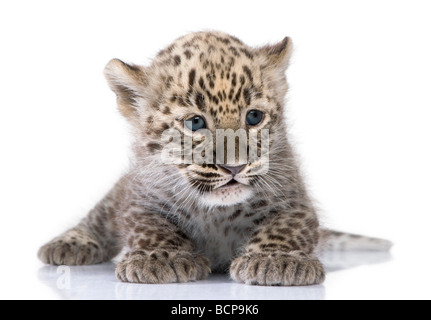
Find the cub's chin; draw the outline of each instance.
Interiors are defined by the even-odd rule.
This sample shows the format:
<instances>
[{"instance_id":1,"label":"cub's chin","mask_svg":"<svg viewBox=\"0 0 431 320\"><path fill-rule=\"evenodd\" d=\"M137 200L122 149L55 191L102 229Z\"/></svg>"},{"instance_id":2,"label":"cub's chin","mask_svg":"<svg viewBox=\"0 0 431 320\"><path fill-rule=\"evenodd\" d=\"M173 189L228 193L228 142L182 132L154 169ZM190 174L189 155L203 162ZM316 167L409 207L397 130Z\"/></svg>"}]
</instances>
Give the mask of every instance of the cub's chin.
<instances>
[{"instance_id":1,"label":"cub's chin","mask_svg":"<svg viewBox=\"0 0 431 320\"><path fill-rule=\"evenodd\" d=\"M201 197L201 201L206 205L210 207L217 206L229 206L241 203L247 200L252 196L253 192L251 187L238 183L230 183L206 193Z\"/></svg>"}]
</instances>

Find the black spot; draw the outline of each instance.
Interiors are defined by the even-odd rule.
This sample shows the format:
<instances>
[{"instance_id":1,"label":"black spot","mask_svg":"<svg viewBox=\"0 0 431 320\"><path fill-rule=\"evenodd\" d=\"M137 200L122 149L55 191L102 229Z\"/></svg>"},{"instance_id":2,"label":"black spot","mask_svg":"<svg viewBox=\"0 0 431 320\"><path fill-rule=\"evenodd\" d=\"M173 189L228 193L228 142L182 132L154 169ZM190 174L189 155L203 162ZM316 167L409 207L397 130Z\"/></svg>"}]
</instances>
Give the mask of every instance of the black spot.
<instances>
[{"instance_id":1,"label":"black spot","mask_svg":"<svg viewBox=\"0 0 431 320\"><path fill-rule=\"evenodd\" d=\"M228 96L229 100L232 100L233 98L234 93L234 89L232 88L231 88Z\"/></svg>"},{"instance_id":2,"label":"black spot","mask_svg":"<svg viewBox=\"0 0 431 320\"><path fill-rule=\"evenodd\" d=\"M236 73L233 73L232 76L232 80L231 82L233 87L235 87L237 84L237 77Z\"/></svg>"},{"instance_id":3,"label":"black spot","mask_svg":"<svg viewBox=\"0 0 431 320\"><path fill-rule=\"evenodd\" d=\"M239 99L241 95L242 89L242 85L238 90L235 96L234 102L235 104L238 100L239 102Z\"/></svg>"},{"instance_id":4,"label":"black spot","mask_svg":"<svg viewBox=\"0 0 431 320\"><path fill-rule=\"evenodd\" d=\"M205 94L207 95L209 101L213 101L213 96L209 90L205 90Z\"/></svg>"},{"instance_id":5,"label":"black spot","mask_svg":"<svg viewBox=\"0 0 431 320\"><path fill-rule=\"evenodd\" d=\"M240 210L236 210L229 218L230 221L233 221L241 215L242 211Z\"/></svg>"},{"instance_id":6,"label":"black spot","mask_svg":"<svg viewBox=\"0 0 431 320\"><path fill-rule=\"evenodd\" d=\"M243 66L243 71L245 72L251 83L253 82L253 78L252 73L249 67L245 66Z\"/></svg>"},{"instance_id":7,"label":"black spot","mask_svg":"<svg viewBox=\"0 0 431 320\"><path fill-rule=\"evenodd\" d=\"M243 94L245 102L247 106L250 105L251 101L250 89L246 88L243 90Z\"/></svg>"},{"instance_id":8,"label":"black spot","mask_svg":"<svg viewBox=\"0 0 431 320\"><path fill-rule=\"evenodd\" d=\"M181 57L179 55L175 55L173 58L174 63L172 63L176 66L180 65L181 61Z\"/></svg>"},{"instance_id":9,"label":"black spot","mask_svg":"<svg viewBox=\"0 0 431 320\"><path fill-rule=\"evenodd\" d=\"M161 148L163 147L159 144L154 142L151 142L147 144L147 148L152 152L154 153L155 151L163 149Z\"/></svg>"},{"instance_id":10,"label":"black spot","mask_svg":"<svg viewBox=\"0 0 431 320\"><path fill-rule=\"evenodd\" d=\"M228 38L225 38L217 36L216 35L216 39L222 43L227 45L228 43L229 45L230 41Z\"/></svg>"},{"instance_id":11,"label":"black spot","mask_svg":"<svg viewBox=\"0 0 431 320\"><path fill-rule=\"evenodd\" d=\"M203 111L205 108L205 97L202 93L198 93L196 96L195 101L196 104L199 109Z\"/></svg>"},{"instance_id":12,"label":"black spot","mask_svg":"<svg viewBox=\"0 0 431 320\"><path fill-rule=\"evenodd\" d=\"M191 51L190 50L186 50L185 52L184 50L184 54L188 60L189 59L193 56L191 55L193 55Z\"/></svg>"},{"instance_id":13,"label":"black spot","mask_svg":"<svg viewBox=\"0 0 431 320\"><path fill-rule=\"evenodd\" d=\"M239 57L240 55L238 51L235 47L231 46L227 49L229 49L235 57Z\"/></svg>"},{"instance_id":14,"label":"black spot","mask_svg":"<svg viewBox=\"0 0 431 320\"><path fill-rule=\"evenodd\" d=\"M258 225L262 223L265 219L265 217L261 218L260 218L253 220L253 224Z\"/></svg>"},{"instance_id":15,"label":"black spot","mask_svg":"<svg viewBox=\"0 0 431 320\"><path fill-rule=\"evenodd\" d=\"M300 250L301 248L296 241L292 240L289 240L288 243L290 245L290 249L293 250Z\"/></svg>"},{"instance_id":16,"label":"black spot","mask_svg":"<svg viewBox=\"0 0 431 320\"><path fill-rule=\"evenodd\" d=\"M252 208L255 209L261 208L267 206L268 204L268 202L264 200L259 200L261 201L253 202L251 205Z\"/></svg>"},{"instance_id":17,"label":"black spot","mask_svg":"<svg viewBox=\"0 0 431 320\"><path fill-rule=\"evenodd\" d=\"M160 125L162 126L153 130L156 135L161 135L165 130L169 129L169 125L166 123L164 123Z\"/></svg>"},{"instance_id":18,"label":"black spot","mask_svg":"<svg viewBox=\"0 0 431 320\"><path fill-rule=\"evenodd\" d=\"M199 80L199 85L201 88L201 89L205 90L205 85L204 80L201 76Z\"/></svg>"},{"instance_id":19,"label":"black spot","mask_svg":"<svg viewBox=\"0 0 431 320\"><path fill-rule=\"evenodd\" d=\"M192 69L189 74L189 85L191 88L194 84L196 75L196 70L194 69Z\"/></svg>"},{"instance_id":20,"label":"black spot","mask_svg":"<svg viewBox=\"0 0 431 320\"><path fill-rule=\"evenodd\" d=\"M248 243L249 244L254 244L262 242L262 239L258 237L254 237L256 238L252 238Z\"/></svg>"},{"instance_id":21,"label":"black spot","mask_svg":"<svg viewBox=\"0 0 431 320\"><path fill-rule=\"evenodd\" d=\"M284 237L280 235L275 235L272 234L268 235L268 240L275 240L284 241L286 240L285 237Z\"/></svg>"},{"instance_id":22,"label":"black spot","mask_svg":"<svg viewBox=\"0 0 431 320\"><path fill-rule=\"evenodd\" d=\"M253 60L253 54L248 50L244 48L242 48L239 50L243 53L244 53L245 56L251 60Z\"/></svg>"},{"instance_id":23,"label":"black spot","mask_svg":"<svg viewBox=\"0 0 431 320\"><path fill-rule=\"evenodd\" d=\"M295 212L291 214L291 217L297 219L304 219L306 215L306 213L302 212Z\"/></svg>"}]
</instances>

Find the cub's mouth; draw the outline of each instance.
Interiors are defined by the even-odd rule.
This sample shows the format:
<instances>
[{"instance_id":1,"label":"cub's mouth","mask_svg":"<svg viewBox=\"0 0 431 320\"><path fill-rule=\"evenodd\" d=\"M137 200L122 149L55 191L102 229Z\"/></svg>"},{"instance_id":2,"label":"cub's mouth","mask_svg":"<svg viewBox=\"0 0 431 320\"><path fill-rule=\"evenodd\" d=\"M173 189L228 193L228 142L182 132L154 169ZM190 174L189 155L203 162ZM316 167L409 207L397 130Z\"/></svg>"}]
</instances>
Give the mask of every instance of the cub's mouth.
<instances>
[{"instance_id":1,"label":"cub's mouth","mask_svg":"<svg viewBox=\"0 0 431 320\"><path fill-rule=\"evenodd\" d=\"M238 181L233 178L226 183L222 185L214 189L216 190L223 189L229 189L235 187L237 187L246 186L246 185Z\"/></svg>"},{"instance_id":2,"label":"cub's mouth","mask_svg":"<svg viewBox=\"0 0 431 320\"><path fill-rule=\"evenodd\" d=\"M239 182L234 179L231 179L229 182L222 186L222 187L226 187L233 186L240 184Z\"/></svg>"},{"instance_id":3,"label":"cub's mouth","mask_svg":"<svg viewBox=\"0 0 431 320\"><path fill-rule=\"evenodd\" d=\"M232 178L232 179L224 184L213 189L209 192L204 193L200 199L202 201L207 205L212 206L228 206L238 204L246 201L252 196L253 192L251 187Z\"/></svg>"}]
</instances>

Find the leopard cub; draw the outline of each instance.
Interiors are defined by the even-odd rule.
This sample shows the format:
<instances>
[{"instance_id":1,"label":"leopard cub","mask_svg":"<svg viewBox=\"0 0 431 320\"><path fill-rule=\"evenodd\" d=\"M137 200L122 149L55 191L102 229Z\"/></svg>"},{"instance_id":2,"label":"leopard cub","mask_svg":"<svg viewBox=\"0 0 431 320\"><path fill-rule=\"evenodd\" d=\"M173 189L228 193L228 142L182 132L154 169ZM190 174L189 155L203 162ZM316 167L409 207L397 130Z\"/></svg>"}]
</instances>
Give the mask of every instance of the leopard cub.
<instances>
[{"instance_id":1,"label":"leopard cub","mask_svg":"<svg viewBox=\"0 0 431 320\"><path fill-rule=\"evenodd\" d=\"M266 285L310 285L323 283L326 273L314 252L323 239L328 239L328 246L336 247L334 239L346 239L361 244L361 238L320 229L315 209L309 198L287 137L284 115L284 99L288 88L285 75L292 49L292 41L287 37L278 43L257 48L249 47L235 37L221 32L197 32L180 38L158 53L149 67L137 66L114 59L106 66L105 75L111 88L116 95L119 111L130 123L134 133L134 158L130 170L77 226L67 231L41 248L38 256L44 263L56 265L80 265L101 263L112 259L127 245L128 251L117 266L116 275L120 281L142 283L161 283L184 282L205 279L210 271L229 272L233 280L247 284ZM388 247L389 243L376 239L369 239L368 248Z\"/></svg>"}]
</instances>

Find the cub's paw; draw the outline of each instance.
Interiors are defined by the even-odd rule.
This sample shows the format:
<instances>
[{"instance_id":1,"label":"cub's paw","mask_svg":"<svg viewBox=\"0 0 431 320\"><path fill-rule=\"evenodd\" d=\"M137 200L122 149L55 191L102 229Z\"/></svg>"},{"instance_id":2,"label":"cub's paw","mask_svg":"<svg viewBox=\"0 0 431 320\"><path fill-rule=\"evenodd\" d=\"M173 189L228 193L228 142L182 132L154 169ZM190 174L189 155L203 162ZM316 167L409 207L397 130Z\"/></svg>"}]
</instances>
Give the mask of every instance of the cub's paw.
<instances>
[{"instance_id":1,"label":"cub's paw","mask_svg":"<svg viewBox=\"0 0 431 320\"><path fill-rule=\"evenodd\" d=\"M118 279L124 282L158 284L180 282L185 282L205 279L210 271L209 260L205 257L184 251L174 252L169 252L165 250L155 250L151 252L140 250L136 250L126 254L123 259L116 267L116 275Z\"/></svg>"},{"instance_id":2,"label":"cub's paw","mask_svg":"<svg viewBox=\"0 0 431 320\"><path fill-rule=\"evenodd\" d=\"M325 272L323 266L318 259L299 251L294 251L289 253L252 253L243 255L235 259L232 263L230 270L231 276L235 281L253 285L265 285L298 286L320 284L325 280Z\"/></svg>"},{"instance_id":3,"label":"cub's paw","mask_svg":"<svg viewBox=\"0 0 431 320\"><path fill-rule=\"evenodd\" d=\"M96 242L89 238L88 239L71 237L59 237L48 243L39 249L38 256L41 261L46 264L57 265L67 265L71 266L80 265L86 265L95 264L103 262L103 256L100 247Z\"/></svg>"}]
</instances>

